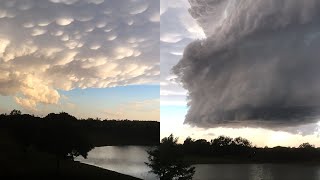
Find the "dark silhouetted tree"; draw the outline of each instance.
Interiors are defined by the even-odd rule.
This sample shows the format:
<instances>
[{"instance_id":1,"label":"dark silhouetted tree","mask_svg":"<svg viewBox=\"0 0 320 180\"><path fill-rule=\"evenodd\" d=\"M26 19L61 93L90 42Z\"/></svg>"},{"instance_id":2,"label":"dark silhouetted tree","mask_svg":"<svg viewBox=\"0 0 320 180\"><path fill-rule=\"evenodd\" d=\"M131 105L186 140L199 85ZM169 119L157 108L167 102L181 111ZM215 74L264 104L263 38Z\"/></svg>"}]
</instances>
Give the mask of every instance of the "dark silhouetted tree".
<instances>
[{"instance_id":1,"label":"dark silhouetted tree","mask_svg":"<svg viewBox=\"0 0 320 180\"><path fill-rule=\"evenodd\" d=\"M43 135L43 138L39 138L40 142L38 144L40 149L47 152L51 153L55 155L57 159L57 173L59 172L60 164L60 159L69 159L74 160L74 158L81 155L85 158L87 157L87 153L94 147L81 132L72 125L78 120L73 116L72 116L67 113L63 112L58 114L50 113L43 119L47 120L49 126L47 126L41 134Z\"/></svg>"},{"instance_id":2,"label":"dark silhouetted tree","mask_svg":"<svg viewBox=\"0 0 320 180\"><path fill-rule=\"evenodd\" d=\"M242 147L250 148L252 147L252 143L248 140L244 138L240 137L238 137L233 140L234 145Z\"/></svg>"},{"instance_id":3,"label":"dark silhouetted tree","mask_svg":"<svg viewBox=\"0 0 320 180\"><path fill-rule=\"evenodd\" d=\"M58 114L51 113L44 117L37 117L33 115L23 114L18 110L14 110L7 114L0 114L0 128L2 132L7 132L8 136L10 136L15 145L15 151L23 153L23 158L20 160L29 161L36 153L33 152L45 152L56 157L56 168L58 173L61 160L73 160L75 157L80 156L87 157L89 151L94 147L100 146L133 145L143 145L150 146L159 145L159 137L160 123L153 121L135 121L105 120L88 118L79 120L73 116L69 115L68 113L62 112Z\"/></svg>"},{"instance_id":4,"label":"dark silhouetted tree","mask_svg":"<svg viewBox=\"0 0 320 180\"><path fill-rule=\"evenodd\" d=\"M213 140L211 140L211 145L218 147L225 147L231 145L233 141L232 138L225 136L219 136L219 137Z\"/></svg>"},{"instance_id":5,"label":"dark silhouetted tree","mask_svg":"<svg viewBox=\"0 0 320 180\"><path fill-rule=\"evenodd\" d=\"M14 111L13 109L10 113L11 116L16 115L21 115L21 111L19 110L14 109Z\"/></svg>"},{"instance_id":6,"label":"dark silhouetted tree","mask_svg":"<svg viewBox=\"0 0 320 180\"><path fill-rule=\"evenodd\" d=\"M184 142L183 144L185 145L189 145L194 143L195 140L190 137L187 137Z\"/></svg>"},{"instance_id":7,"label":"dark silhouetted tree","mask_svg":"<svg viewBox=\"0 0 320 180\"><path fill-rule=\"evenodd\" d=\"M172 134L168 137L166 137L161 140L161 145L152 150L148 151L149 156L148 158L149 162L145 163L153 170L150 171L156 174L161 180L192 180L192 178L195 172L195 168L183 161L183 154L177 143L178 139L179 138L174 138Z\"/></svg>"},{"instance_id":8,"label":"dark silhouetted tree","mask_svg":"<svg viewBox=\"0 0 320 180\"><path fill-rule=\"evenodd\" d=\"M301 146L300 144L298 148L302 148L307 149L315 148L315 146L310 144L311 143L302 143Z\"/></svg>"}]
</instances>

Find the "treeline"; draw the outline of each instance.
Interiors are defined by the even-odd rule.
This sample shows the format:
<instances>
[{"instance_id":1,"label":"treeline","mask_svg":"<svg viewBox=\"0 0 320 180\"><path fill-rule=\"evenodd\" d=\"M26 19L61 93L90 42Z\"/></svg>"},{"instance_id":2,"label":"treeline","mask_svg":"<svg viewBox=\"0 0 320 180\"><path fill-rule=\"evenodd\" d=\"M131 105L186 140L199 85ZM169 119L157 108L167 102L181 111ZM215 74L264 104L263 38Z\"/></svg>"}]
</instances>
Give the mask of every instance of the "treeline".
<instances>
[{"instance_id":1,"label":"treeline","mask_svg":"<svg viewBox=\"0 0 320 180\"><path fill-rule=\"evenodd\" d=\"M131 121L125 120L123 121L109 120L102 121L97 119L84 119L80 120L69 114L64 112L57 114L51 113L44 117L39 117L27 114L22 114L19 110L14 110L9 114L0 114L0 147L2 155L0 158L1 163L0 168L4 171L0 176L29 176L56 175L56 176L72 174L77 175L76 170L81 165L73 162L74 158L81 156L86 158L90 150L98 146L121 145L144 145L151 146L159 144L160 125L159 122L149 121ZM85 169L89 171L93 168Z\"/></svg>"},{"instance_id":2,"label":"treeline","mask_svg":"<svg viewBox=\"0 0 320 180\"><path fill-rule=\"evenodd\" d=\"M220 137L208 141L204 139L200 139L196 140L189 137L185 140L183 144L176 144L177 148L178 148L180 153L184 155L185 159L191 163L288 163L315 162L320 162L320 148L316 148L312 145L308 143L304 143L297 147L283 147L279 146L270 148L265 146L264 148L253 146L250 141L242 137L232 138L225 136L218 136ZM172 135L170 138L164 138L167 139L173 139Z\"/></svg>"},{"instance_id":3,"label":"treeline","mask_svg":"<svg viewBox=\"0 0 320 180\"><path fill-rule=\"evenodd\" d=\"M95 147L97 146L118 145L158 145L160 137L160 123L155 121L134 121L124 120L120 121L114 120L106 120L102 121L97 119L83 119L79 120L73 116L64 112L57 114L51 113L44 117L43 118L27 114L21 114L21 112L17 110L13 110L10 114L0 114L0 128L6 129L16 137L25 143L31 143L36 140L49 133L50 131L50 135L58 137L61 134L71 134L71 132L76 132L83 137Z\"/></svg>"}]
</instances>

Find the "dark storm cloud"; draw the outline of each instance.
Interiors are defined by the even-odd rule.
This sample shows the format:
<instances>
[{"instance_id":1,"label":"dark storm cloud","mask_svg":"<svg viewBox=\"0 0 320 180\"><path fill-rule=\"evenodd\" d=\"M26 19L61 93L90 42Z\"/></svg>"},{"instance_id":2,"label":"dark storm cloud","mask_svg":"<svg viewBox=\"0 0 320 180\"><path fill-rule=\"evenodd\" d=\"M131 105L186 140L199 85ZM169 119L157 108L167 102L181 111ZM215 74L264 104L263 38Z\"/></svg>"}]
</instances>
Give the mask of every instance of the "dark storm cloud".
<instances>
[{"instance_id":1,"label":"dark storm cloud","mask_svg":"<svg viewBox=\"0 0 320 180\"><path fill-rule=\"evenodd\" d=\"M184 122L201 127L229 126L234 127L244 126L263 127L276 129L317 122L320 115L320 9L320 1L314 0L239 0L235 1L229 0L190 0L191 7L188 11L204 30L207 38L203 40L198 40L191 43L186 47L183 57L173 70L189 93L189 104L190 108Z\"/></svg>"}]
</instances>

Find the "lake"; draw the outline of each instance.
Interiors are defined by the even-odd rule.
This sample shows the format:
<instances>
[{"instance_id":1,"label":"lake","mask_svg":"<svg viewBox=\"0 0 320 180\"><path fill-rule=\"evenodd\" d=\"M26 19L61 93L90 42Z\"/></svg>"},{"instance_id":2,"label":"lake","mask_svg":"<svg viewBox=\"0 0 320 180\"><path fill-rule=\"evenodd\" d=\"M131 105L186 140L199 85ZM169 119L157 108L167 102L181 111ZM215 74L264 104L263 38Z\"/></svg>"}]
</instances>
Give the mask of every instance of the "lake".
<instances>
[{"instance_id":1,"label":"lake","mask_svg":"<svg viewBox=\"0 0 320 180\"><path fill-rule=\"evenodd\" d=\"M148 157L146 150L152 147L140 146L105 146L103 147L97 147L90 151L88 154L87 160L81 157L75 159L81 162L92 165L111 170L121 173L148 180L154 180L158 178L155 175L149 172L150 168L143 163L148 161L147 157Z\"/></svg>"},{"instance_id":2,"label":"lake","mask_svg":"<svg viewBox=\"0 0 320 180\"><path fill-rule=\"evenodd\" d=\"M196 180L320 180L320 165L311 165L289 164L203 164L201 165L194 165L196 168L196 172L193 179Z\"/></svg>"}]
</instances>

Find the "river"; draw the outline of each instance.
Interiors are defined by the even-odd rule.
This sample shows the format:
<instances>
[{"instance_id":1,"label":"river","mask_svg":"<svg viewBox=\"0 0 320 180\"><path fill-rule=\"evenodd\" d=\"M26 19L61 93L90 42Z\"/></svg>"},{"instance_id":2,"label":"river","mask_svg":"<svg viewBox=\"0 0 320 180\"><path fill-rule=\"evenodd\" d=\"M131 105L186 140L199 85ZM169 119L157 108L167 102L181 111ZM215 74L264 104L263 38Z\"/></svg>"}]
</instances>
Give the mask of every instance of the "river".
<instances>
[{"instance_id":1,"label":"river","mask_svg":"<svg viewBox=\"0 0 320 180\"><path fill-rule=\"evenodd\" d=\"M102 147L97 147L90 151L88 154L87 160L81 157L75 158L80 162L96 166L110 170L140 178L147 180L153 180L157 179L155 175L149 172L150 168L144 163L148 161L147 157L148 157L146 150L152 147L140 146L106 146Z\"/></svg>"},{"instance_id":2,"label":"river","mask_svg":"<svg viewBox=\"0 0 320 180\"><path fill-rule=\"evenodd\" d=\"M194 165L197 168L193 180L320 180L320 165L292 164L204 164ZM149 172L150 168L143 163L148 161L147 157L148 157L146 150L152 147L138 146L106 146L104 147L97 147L88 153L88 158L86 159L79 157L75 160L88 164L111 170L143 179L148 180L153 180L157 179L155 175Z\"/></svg>"},{"instance_id":3,"label":"river","mask_svg":"<svg viewBox=\"0 0 320 180\"><path fill-rule=\"evenodd\" d=\"M201 165L194 165L196 168L196 172L194 176L193 180L320 180L320 165L286 164L203 164Z\"/></svg>"}]
</instances>

